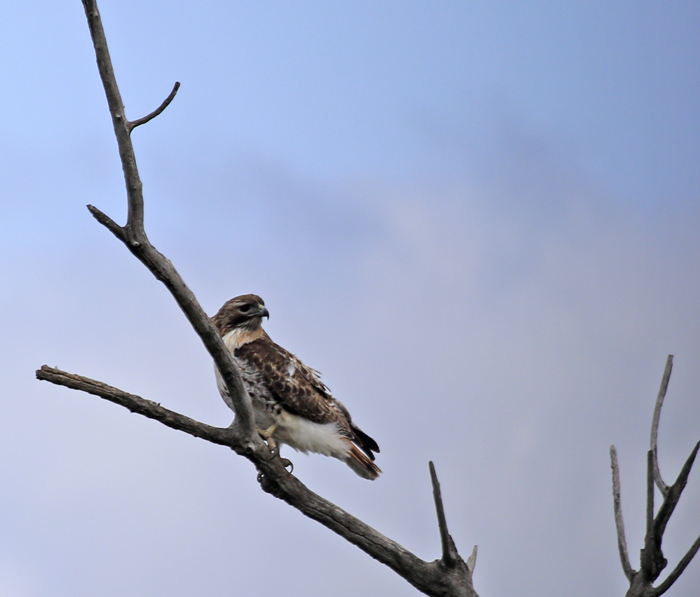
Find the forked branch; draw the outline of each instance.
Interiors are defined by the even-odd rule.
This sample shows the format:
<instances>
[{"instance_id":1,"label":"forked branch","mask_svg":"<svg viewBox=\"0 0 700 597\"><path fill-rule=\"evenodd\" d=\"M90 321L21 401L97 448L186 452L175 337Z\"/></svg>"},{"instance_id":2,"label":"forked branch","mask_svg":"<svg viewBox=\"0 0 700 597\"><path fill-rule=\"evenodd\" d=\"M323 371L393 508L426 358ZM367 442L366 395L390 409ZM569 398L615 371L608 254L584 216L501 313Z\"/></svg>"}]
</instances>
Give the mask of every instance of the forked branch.
<instances>
[{"instance_id":1,"label":"forked branch","mask_svg":"<svg viewBox=\"0 0 700 597\"><path fill-rule=\"evenodd\" d=\"M475 545L470 556L466 562L462 559L448 530L440 486L434 464L430 460L429 467L437 516L442 548L442 556L441 563L448 569L455 568L466 567L465 575L472 576L475 567L477 555L477 546Z\"/></svg>"},{"instance_id":2,"label":"forked branch","mask_svg":"<svg viewBox=\"0 0 700 597\"><path fill-rule=\"evenodd\" d=\"M663 537L671 516L687 483L688 477L700 447L700 441L696 444L673 485L668 486L663 482L658 467L657 450L657 436L661 408L669 383L672 366L673 356L669 354L656 403L651 430L651 448L647 454L646 511L646 529L644 547L641 551L639 571L635 571L629 563L620 503L619 471L615 447L611 446L611 458L613 477L613 491L618 543L623 570L631 585L625 597L658 597L666 592L680 576L700 548L700 536L694 543L667 578L657 586L653 584L668 564L662 550ZM655 515L654 494L655 484L662 494L663 501Z\"/></svg>"},{"instance_id":3,"label":"forked branch","mask_svg":"<svg viewBox=\"0 0 700 597\"><path fill-rule=\"evenodd\" d=\"M143 118L131 122L127 120L109 55L105 35L95 0L82 0L85 10L117 140L124 174L128 201L127 225L121 226L94 206L87 206L94 218L115 235L169 290L213 358L227 385L237 415L229 428L218 428L206 425L165 408L158 404L92 379L44 366L36 372L37 378L98 396L173 428L210 442L226 446L253 462L258 470L262 489L283 500L307 516L319 522L389 567L426 595L449 597L478 597L472 586L472 577L476 556L476 547L466 563L461 559L447 529L437 477L431 462L431 471L443 549L443 559L426 563L395 542L308 489L285 469L281 459L273 455L257 433L251 403L242 383L240 373L210 320L171 263L150 244L144 228L144 208L142 188L130 135L133 128L146 123L163 112L175 96L179 82L158 109Z\"/></svg>"},{"instance_id":4,"label":"forked branch","mask_svg":"<svg viewBox=\"0 0 700 597\"><path fill-rule=\"evenodd\" d=\"M193 294L168 259L158 252L148 239L144 227L144 205L142 187L130 134L133 127L126 117L122 100L113 69L105 35L98 8L95 0L82 0L96 55L98 69L105 91L116 137L126 185L128 204L127 223L123 228L94 206L87 206L96 220L112 232L169 290L213 358L227 385L229 394L235 406L236 417L233 424L243 441L259 451L266 449L255 431L252 408L237 368L213 325ZM163 112L175 95L180 84L176 84L170 95L156 111L136 123L142 124Z\"/></svg>"},{"instance_id":5,"label":"forked branch","mask_svg":"<svg viewBox=\"0 0 700 597\"><path fill-rule=\"evenodd\" d=\"M158 421L167 426L213 443L226 446L252 461L260 473L261 487L267 492L286 502L308 517L319 522L394 571L423 593L433 596L478 597L473 588L471 579L476 555L474 550L469 562L465 563L454 549L454 565L448 566L441 560L426 562L360 520L313 492L287 471L279 458L273 457L268 450L263 456L241 440L241 435L231 428L218 428L201 423L153 402L98 381L44 365L35 373L38 379L95 395L124 407L136 413Z\"/></svg>"}]
</instances>

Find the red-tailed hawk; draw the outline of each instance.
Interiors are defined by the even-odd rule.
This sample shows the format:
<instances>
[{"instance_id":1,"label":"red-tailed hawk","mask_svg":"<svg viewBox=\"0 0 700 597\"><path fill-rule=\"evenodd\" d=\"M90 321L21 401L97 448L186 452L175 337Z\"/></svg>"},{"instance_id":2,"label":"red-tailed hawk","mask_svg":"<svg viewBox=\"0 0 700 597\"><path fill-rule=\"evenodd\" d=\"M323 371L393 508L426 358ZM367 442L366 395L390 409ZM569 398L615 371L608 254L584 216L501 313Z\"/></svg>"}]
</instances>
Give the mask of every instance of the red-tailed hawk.
<instances>
[{"instance_id":1,"label":"red-tailed hawk","mask_svg":"<svg viewBox=\"0 0 700 597\"><path fill-rule=\"evenodd\" d=\"M274 451L276 444L286 444L299 451L320 453L344 461L352 470L365 479L374 480L381 472L374 462L374 452L380 452L376 442L357 427L343 404L333 397L315 370L303 364L297 357L273 342L261 326L263 317L270 317L262 299L256 295L249 294L236 297L226 302L212 320L240 369L245 387L251 399L258 431ZM216 375L218 388L226 404L233 409L227 389L217 368Z\"/></svg>"}]
</instances>

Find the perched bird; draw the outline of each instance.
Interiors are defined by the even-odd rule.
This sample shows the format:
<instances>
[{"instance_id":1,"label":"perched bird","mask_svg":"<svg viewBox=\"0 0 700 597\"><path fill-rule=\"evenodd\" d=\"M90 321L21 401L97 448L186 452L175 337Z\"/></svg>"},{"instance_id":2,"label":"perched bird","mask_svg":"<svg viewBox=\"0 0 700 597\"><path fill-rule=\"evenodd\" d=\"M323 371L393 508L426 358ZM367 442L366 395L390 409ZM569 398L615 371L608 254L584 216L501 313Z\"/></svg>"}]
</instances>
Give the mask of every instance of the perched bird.
<instances>
[{"instance_id":1,"label":"perched bird","mask_svg":"<svg viewBox=\"0 0 700 597\"><path fill-rule=\"evenodd\" d=\"M329 390L321 380L318 372L302 363L297 357L272 341L261 325L263 317L269 317L269 313L261 298L253 293L236 297L226 302L212 320L239 368L247 391L251 399L258 431L275 452L278 444L286 444L303 453L313 452L334 457L346 463L355 473L366 479L375 480L381 471L374 462L374 452L380 452L377 443L354 424L345 406L331 395ZM227 405L233 409L233 405L220 373L216 368L218 389Z\"/></svg>"}]
</instances>

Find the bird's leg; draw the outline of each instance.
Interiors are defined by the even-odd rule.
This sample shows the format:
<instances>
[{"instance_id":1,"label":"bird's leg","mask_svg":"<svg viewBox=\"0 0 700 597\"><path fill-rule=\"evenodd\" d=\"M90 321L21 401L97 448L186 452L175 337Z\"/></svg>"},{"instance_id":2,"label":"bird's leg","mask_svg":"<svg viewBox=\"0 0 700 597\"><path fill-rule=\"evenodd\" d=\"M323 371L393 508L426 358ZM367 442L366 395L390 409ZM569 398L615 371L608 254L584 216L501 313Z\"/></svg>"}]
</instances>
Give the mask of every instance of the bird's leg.
<instances>
[{"instance_id":1,"label":"bird's leg","mask_svg":"<svg viewBox=\"0 0 700 597\"><path fill-rule=\"evenodd\" d=\"M266 429L262 429L258 427L256 427L258 433L267 443L274 456L279 455L279 448L276 443L272 437L277 428L277 423L274 423Z\"/></svg>"},{"instance_id":2,"label":"bird's leg","mask_svg":"<svg viewBox=\"0 0 700 597\"><path fill-rule=\"evenodd\" d=\"M267 443L272 453L272 457L280 457L282 463L285 468L289 467L290 475L293 470L293 464L290 460L280 456L279 446L274 439L273 435L278 426L277 423L274 423L266 429L256 428L259 434Z\"/></svg>"}]
</instances>

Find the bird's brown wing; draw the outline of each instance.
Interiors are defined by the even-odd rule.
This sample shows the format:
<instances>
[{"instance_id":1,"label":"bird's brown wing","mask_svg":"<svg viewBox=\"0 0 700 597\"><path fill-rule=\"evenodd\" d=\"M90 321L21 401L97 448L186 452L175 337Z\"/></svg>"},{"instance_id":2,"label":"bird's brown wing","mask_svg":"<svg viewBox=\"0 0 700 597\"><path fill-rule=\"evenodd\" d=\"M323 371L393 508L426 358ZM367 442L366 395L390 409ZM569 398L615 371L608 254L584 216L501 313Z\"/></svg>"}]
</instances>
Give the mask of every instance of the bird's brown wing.
<instances>
[{"instance_id":1,"label":"bird's brown wing","mask_svg":"<svg viewBox=\"0 0 700 597\"><path fill-rule=\"evenodd\" d=\"M375 452L379 452L379 447L373 439L353 424L351 417L345 406L331 395L329 390L321 380L318 372L307 366L293 354L273 342L270 337L266 335L236 349L233 354L259 372L263 382L280 405L289 412L319 424L335 423L342 434L359 445L373 461Z\"/></svg>"},{"instance_id":2,"label":"bird's brown wing","mask_svg":"<svg viewBox=\"0 0 700 597\"><path fill-rule=\"evenodd\" d=\"M298 358L273 342L267 337L263 337L239 347L234 351L234 355L259 372L265 385L284 409L291 413L320 424L335 423L352 439L349 415L344 407L330 395L327 387L320 380L316 372L302 363Z\"/></svg>"}]
</instances>

